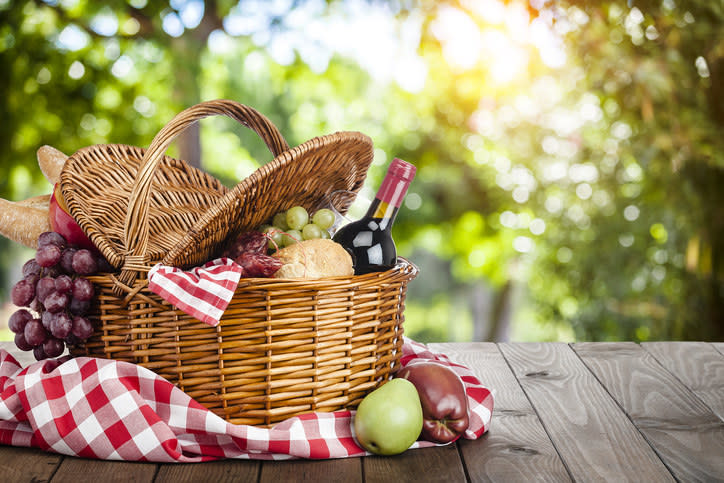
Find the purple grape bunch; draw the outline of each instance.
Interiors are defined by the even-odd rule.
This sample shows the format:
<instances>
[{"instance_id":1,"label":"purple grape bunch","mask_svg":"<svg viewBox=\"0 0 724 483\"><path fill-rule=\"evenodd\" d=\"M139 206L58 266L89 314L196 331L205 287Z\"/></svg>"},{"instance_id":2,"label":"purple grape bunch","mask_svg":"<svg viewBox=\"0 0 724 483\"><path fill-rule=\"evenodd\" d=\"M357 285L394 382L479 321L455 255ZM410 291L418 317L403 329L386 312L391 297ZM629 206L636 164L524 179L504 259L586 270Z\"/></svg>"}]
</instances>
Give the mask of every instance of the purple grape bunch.
<instances>
[{"instance_id":1,"label":"purple grape bunch","mask_svg":"<svg viewBox=\"0 0 724 483\"><path fill-rule=\"evenodd\" d=\"M36 360L59 357L68 345L73 345L85 340L93 334L94 329L88 314L95 292L92 282L86 277L100 271L110 271L111 267L101 254L69 245L61 234L54 232L44 232L39 237L35 257L27 261L22 268L23 279L17 282L11 289L11 301L21 308L11 315L8 324L11 331L15 333L15 344L20 350L33 351Z\"/></svg>"}]
</instances>

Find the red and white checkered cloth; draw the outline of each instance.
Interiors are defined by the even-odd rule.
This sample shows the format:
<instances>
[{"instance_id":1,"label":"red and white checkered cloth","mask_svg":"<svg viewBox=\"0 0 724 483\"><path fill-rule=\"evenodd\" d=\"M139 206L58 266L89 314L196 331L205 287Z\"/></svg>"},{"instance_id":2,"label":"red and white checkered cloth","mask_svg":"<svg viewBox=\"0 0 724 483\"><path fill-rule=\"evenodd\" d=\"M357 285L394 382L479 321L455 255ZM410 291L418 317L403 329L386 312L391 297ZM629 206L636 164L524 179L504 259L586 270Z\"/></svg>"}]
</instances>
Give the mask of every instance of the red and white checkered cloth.
<instances>
[{"instance_id":1,"label":"red and white checkered cloth","mask_svg":"<svg viewBox=\"0 0 724 483\"><path fill-rule=\"evenodd\" d=\"M353 426L354 410L329 413L313 413L290 418L269 429L228 423L205 408L171 383L145 368L129 363L95 358L79 357L58 365L55 361L47 360L22 368L7 351L0 349L0 444L38 448L67 455L113 460L165 462L198 462L226 458L278 460L296 458L318 459L361 456L368 454L355 443ZM434 360L451 368L462 377L468 395L470 426L463 436L474 440L488 430L493 410L493 397L467 367L451 362L446 355L434 353L420 343L405 339L401 361L403 366L415 361ZM431 442L417 441L411 448L434 446Z\"/></svg>"},{"instance_id":2,"label":"red and white checkered cloth","mask_svg":"<svg viewBox=\"0 0 724 483\"><path fill-rule=\"evenodd\" d=\"M234 294L242 272L242 267L229 258L220 258L188 271L184 271L174 267L157 264L148 272L149 289L174 306L199 320L213 326L217 325Z\"/></svg>"}]
</instances>

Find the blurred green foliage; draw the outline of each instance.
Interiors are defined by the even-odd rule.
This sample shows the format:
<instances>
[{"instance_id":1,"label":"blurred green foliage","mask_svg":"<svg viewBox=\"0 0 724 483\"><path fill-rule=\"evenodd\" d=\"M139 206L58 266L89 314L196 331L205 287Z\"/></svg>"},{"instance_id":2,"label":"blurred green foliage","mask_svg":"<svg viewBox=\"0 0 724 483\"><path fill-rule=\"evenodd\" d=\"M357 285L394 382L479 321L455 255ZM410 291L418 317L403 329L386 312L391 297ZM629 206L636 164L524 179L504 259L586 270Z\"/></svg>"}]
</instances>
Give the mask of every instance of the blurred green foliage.
<instances>
[{"instance_id":1,"label":"blurred green foliage","mask_svg":"<svg viewBox=\"0 0 724 483\"><path fill-rule=\"evenodd\" d=\"M390 159L395 156L414 162L419 171L394 229L399 252L421 265L421 275L409 288L406 328L418 340L581 340L724 339L724 141L724 38L724 9L720 2L694 1L510 2L486 1L223 1L0 1L0 111L5 129L0 130L0 197L17 200L50 190L34 160L37 148L47 143L69 154L86 145L109 142L145 146L175 113L203 99L230 98L255 107L272 119L293 146L315 136L341 130L360 130L373 138L377 153L363 195L372 196ZM256 135L226 119L214 118L201 123L202 166L231 186L272 157ZM18 271L19 247L0 239L1 301Z\"/></svg>"}]
</instances>

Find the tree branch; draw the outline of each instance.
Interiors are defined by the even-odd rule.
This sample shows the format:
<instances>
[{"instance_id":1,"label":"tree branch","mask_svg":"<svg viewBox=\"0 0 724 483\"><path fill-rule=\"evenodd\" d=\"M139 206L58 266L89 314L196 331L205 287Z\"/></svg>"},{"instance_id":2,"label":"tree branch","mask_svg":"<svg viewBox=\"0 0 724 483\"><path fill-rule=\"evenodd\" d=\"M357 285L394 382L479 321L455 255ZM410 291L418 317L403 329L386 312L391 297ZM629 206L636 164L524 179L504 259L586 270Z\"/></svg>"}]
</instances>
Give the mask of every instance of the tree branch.
<instances>
[{"instance_id":1,"label":"tree branch","mask_svg":"<svg viewBox=\"0 0 724 483\"><path fill-rule=\"evenodd\" d=\"M205 44L209 36L214 30L223 29L223 16L219 13L218 2L214 1L209 2L205 2L204 14L200 23L192 32L196 40L204 44Z\"/></svg>"}]
</instances>

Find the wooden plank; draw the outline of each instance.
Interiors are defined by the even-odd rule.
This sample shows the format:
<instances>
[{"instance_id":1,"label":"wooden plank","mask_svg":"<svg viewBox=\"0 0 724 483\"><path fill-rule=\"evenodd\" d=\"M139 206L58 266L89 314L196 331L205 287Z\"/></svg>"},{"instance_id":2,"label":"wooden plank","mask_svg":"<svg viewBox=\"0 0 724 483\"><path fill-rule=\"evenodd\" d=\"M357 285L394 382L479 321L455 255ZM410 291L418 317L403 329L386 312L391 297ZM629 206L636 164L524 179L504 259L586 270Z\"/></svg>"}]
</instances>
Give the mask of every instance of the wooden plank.
<instances>
[{"instance_id":1,"label":"wooden plank","mask_svg":"<svg viewBox=\"0 0 724 483\"><path fill-rule=\"evenodd\" d=\"M639 345L632 343L581 343L573 346L576 352L626 412L679 481L711 481L724 479L724 423L698 398Z\"/></svg>"},{"instance_id":2,"label":"wooden plank","mask_svg":"<svg viewBox=\"0 0 724 483\"><path fill-rule=\"evenodd\" d=\"M154 482L159 483L168 482L173 483L196 482L212 482L217 483L247 481L257 482L261 465L259 461L239 460L222 460L213 462L178 464L160 464Z\"/></svg>"},{"instance_id":3,"label":"wooden plank","mask_svg":"<svg viewBox=\"0 0 724 483\"><path fill-rule=\"evenodd\" d=\"M724 354L724 342L716 342L714 343L711 344L715 347L715 349L722 354Z\"/></svg>"},{"instance_id":4,"label":"wooden plank","mask_svg":"<svg viewBox=\"0 0 724 483\"><path fill-rule=\"evenodd\" d=\"M545 428L575 481L674 481L671 475L650 446L620 408L567 344L561 343L508 343L498 345L538 414Z\"/></svg>"},{"instance_id":5,"label":"wooden plank","mask_svg":"<svg viewBox=\"0 0 724 483\"><path fill-rule=\"evenodd\" d=\"M354 458L323 460L303 460L264 462L261 468L260 482L276 483L281 482L323 482L353 483L362 482L362 458Z\"/></svg>"},{"instance_id":6,"label":"wooden plank","mask_svg":"<svg viewBox=\"0 0 724 483\"><path fill-rule=\"evenodd\" d=\"M64 457L61 455L45 452L39 449L31 448L4 446L0 446L0 480L6 483L22 482L24 483L29 481L38 482L48 482L59 466Z\"/></svg>"},{"instance_id":7,"label":"wooden plank","mask_svg":"<svg viewBox=\"0 0 724 483\"><path fill-rule=\"evenodd\" d=\"M450 359L471 369L483 384L494 393L494 410L490 428L487 434L476 440L460 440L459 446L470 481L571 481L568 473L538 417L496 345L492 343L442 344L430 344L431 349L446 354Z\"/></svg>"},{"instance_id":8,"label":"wooden plank","mask_svg":"<svg viewBox=\"0 0 724 483\"><path fill-rule=\"evenodd\" d=\"M52 479L53 483L60 483L64 482L75 483L82 481L94 481L106 483L113 482L152 482L159 466L153 463L144 463L115 461L97 460L74 457L65 457Z\"/></svg>"},{"instance_id":9,"label":"wooden plank","mask_svg":"<svg viewBox=\"0 0 724 483\"><path fill-rule=\"evenodd\" d=\"M724 421L724 355L718 352L711 343L701 342L652 342L641 344L644 349L655 357L658 362L674 375L706 404L720 419Z\"/></svg>"},{"instance_id":10,"label":"wooden plank","mask_svg":"<svg viewBox=\"0 0 724 483\"><path fill-rule=\"evenodd\" d=\"M409 482L452 482L465 481L465 474L456 444L446 446L409 450L401 454L393 456L369 456L362 458L364 480L372 482L387 481L396 483Z\"/></svg>"}]
</instances>

